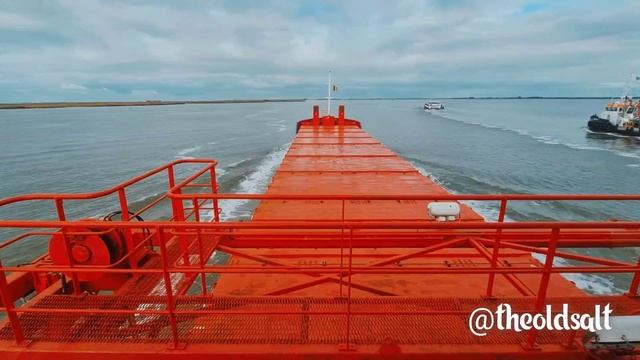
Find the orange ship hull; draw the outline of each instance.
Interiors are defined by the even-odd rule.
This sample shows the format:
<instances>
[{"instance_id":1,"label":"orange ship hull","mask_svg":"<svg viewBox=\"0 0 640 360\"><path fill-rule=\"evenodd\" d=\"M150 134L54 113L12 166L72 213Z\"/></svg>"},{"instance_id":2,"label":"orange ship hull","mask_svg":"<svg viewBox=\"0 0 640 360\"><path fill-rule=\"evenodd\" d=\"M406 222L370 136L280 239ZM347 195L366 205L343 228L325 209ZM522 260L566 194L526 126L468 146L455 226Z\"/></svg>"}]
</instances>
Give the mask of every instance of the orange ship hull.
<instances>
[{"instance_id":1,"label":"orange ship hull","mask_svg":"<svg viewBox=\"0 0 640 360\"><path fill-rule=\"evenodd\" d=\"M0 206L14 205L31 199L52 200L56 206L57 220L1 220L1 228L57 228L58 256L46 255L23 267L4 266L0 277L3 311L7 313L0 330L0 353L3 359L67 358L80 359L110 356L117 358L304 358L406 358L463 359L496 358L585 359L591 354L583 331L535 331L489 330L485 336L476 336L469 330L469 315L479 307L494 309L501 303L507 303L517 312L540 313L544 305L570 304L573 311L589 312L598 304L611 304L615 315L630 315L640 311L638 265L566 252L567 247L638 246L640 223L505 223L508 200L639 200L639 196L582 196L452 195L366 133L356 120L345 119L342 107L338 117L318 117L300 122L294 140L265 194L218 194L215 179L215 161L194 160L206 166L180 182L173 177L174 168L191 160L182 160L152 171L153 175L167 172L169 190L165 197L174 216L168 221L132 221L144 208L117 221L69 220L64 217L64 202L76 197L44 194L1 200ZM634 273L627 296L589 296L563 277L562 272ZM219 216L221 203L235 199L259 201L250 222L223 222ZM440 223L427 213L427 204L441 200L459 201L462 209L456 221ZM461 200L499 200L501 207L498 222L487 222ZM117 194L123 214L130 214L125 189L140 178L101 193L80 195L78 200ZM567 258L598 266L557 266L553 258ZM114 238L105 234L118 231L124 252L113 258ZM27 231L1 246L7 247L35 236ZM548 255L543 264L533 257L532 252ZM33 297L19 305L14 301L28 294ZM102 253L107 265L92 263Z\"/></svg>"}]
</instances>

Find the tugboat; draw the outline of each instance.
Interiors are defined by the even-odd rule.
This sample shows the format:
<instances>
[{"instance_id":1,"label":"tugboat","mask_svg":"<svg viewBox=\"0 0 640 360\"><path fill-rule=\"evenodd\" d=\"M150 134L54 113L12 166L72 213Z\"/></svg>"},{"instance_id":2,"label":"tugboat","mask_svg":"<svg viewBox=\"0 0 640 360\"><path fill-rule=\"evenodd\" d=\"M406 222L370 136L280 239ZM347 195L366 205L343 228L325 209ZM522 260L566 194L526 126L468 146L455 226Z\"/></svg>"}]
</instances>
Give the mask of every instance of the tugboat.
<instances>
[{"instance_id":1,"label":"tugboat","mask_svg":"<svg viewBox=\"0 0 640 360\"><path fill-rule=\"evenodd\" d=\"M599 114L595 114L591 116L588 122L588 129L595 132L601 132L614 133L631 136L640 136L640 130L639 126L640 120L640 101L635 102L631 97L625 96L618 101L607 104L604 111Z\"/></svg>"},{"instance_id":2,"label":"tugboat","mask_svg":"<svg viewBox=\"0 0 640 360\"><path fill-rule=\"evenodd\" d=\"M424 104L424 110L443 110L445 109L443 104L439 102L435 101L429 101Z\"/></svg>"},{"instance_id":3,"label":"tugboat","mask_svg":"<svg viewBox=\"0 0 640 360\"><path fill-rule=\"evenodd\" d=\"M630 136L640 136L640 100L635 101L629 94L629 86L627 86L623 95L619 100L611 102L606 105L605 110L599 114L595 114L591 116L588 122L588 129L594 132L600 132L613 133ZM633 76L633 80L640 80L640 77Z\"/></svg>"}]
</instances>

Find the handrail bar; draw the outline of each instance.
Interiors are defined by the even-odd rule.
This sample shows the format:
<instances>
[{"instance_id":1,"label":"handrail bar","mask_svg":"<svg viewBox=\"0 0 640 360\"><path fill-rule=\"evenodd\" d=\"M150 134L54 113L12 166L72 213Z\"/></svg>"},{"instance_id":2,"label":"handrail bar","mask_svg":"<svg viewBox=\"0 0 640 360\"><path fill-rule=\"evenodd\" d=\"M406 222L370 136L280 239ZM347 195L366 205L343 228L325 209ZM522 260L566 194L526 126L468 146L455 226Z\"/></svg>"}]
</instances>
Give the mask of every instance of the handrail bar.
<instances>
[{"instance_id":1,"label":"handrail bar","mask_svg":"<svg viewBox=\"0 0 640 360\"><path fill-rule=\"evenodd\" d=\"M155 168L137 176L107 189L89 193L38 193L22 195L1 199L0 200L0 206L8 205L17 202L37 200L54 200L58 199L63 200L85 200L98 198L113 194L125 188L149 177L159 173L173 166L186 163L191 163L195 164L200 163L207 163L213 166L217 165L217 160L211 159L177 159L161 166Z\"/></svg>"},{"instance_id":2,"label":"handrail bar","mask_svg":"<svg viewBox=\"0 0 640 360\"><path fill-rule=\"evenodd\" d=\"M79 221L37 220L26 221L22 220L0 220L0 228L49 228L66 227L125 228L130 229L155 227L204 229L208 228L219 229L345 229L404 229L408 228L417 229L551 229L555 228L572 229L605 229L609 228L618 229L632 228L636 229L640 228L640 221L577 221L501 222L437 222L428 220L422 221L353 221L347 220L343 221L313 222L306 223L302 222L280 221L258 222L189 222L167 221L153 221L137 222L115 221L110 222L86 220Z\"/></svg>"},{"instance_id":3,"label":"handrail bar","mask_svg":"<svg viewBox=\"0 0 640 360\"><path fill-rule=\"evenodd\" d=\"M195 198L204 199L230 200L235 199L260 200L471 200L494 201L508 200L513 201L534 201L538 200L561 201L640 201L640 194L445 194L412 195L394 194L366 195L358 194L323 195L313 194L265 194L233 193L202 193L180 194L169 191L168 197L176 199L191 200Z\"/></svg>"},{"instance_id":4,"label":"handrail bar","mask_svg":"<svg viewBox=\"0 0 640 360\"><path fill-rule=\"evenodd\" d=\"M489 266L483 267L452 267L448 268L438 267L404 267L400 268L371 266L367 267L360 266L352 269L352 273L371 274L490 274L539 274L545 271L543 267L493 267ZM244 274L251 273L263 274L272 273L276 274L297 273L303 272L307 273L322 274L339 272L345 268L338 266L312 267L257 266L253 267L221 266L208 266L203 268L195 265L191 267L167 267L166 272L173 273L240 273ZM39 267L17 266L0 266L0 271L11 272L62 272L85 273L117 273L134 274L163 273L165 268L142 268L130 269L116 268L55 266L50 265ZM636 265L622 266L554 266L550 269L552 273L632 273L640 271Z\"/></svg>"}]
</instances>

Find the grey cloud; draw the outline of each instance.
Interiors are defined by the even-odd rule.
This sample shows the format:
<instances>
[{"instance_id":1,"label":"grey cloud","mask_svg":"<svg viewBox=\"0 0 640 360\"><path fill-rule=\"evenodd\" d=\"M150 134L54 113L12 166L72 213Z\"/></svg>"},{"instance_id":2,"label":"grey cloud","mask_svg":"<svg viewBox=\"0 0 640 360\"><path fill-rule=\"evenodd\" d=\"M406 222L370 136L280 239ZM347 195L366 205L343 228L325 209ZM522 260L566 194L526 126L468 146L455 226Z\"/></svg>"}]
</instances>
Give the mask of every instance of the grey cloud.
<instances>
[{"instance_id":1,"label":"grey cloud","mask_svg":"<svg viewBox=\"0 0 640 360\"><path fill-rule=\"evenodd\" d=\"M202 2L198 1L7 1L0 1L0 80L0 101L18 101L105 98L122 99L152 96L159 98L196 97L243 97L247 95L317 97L327 70L332 68L342 87L341 96L391 96L401 93L407 96L512 95L608 95L617 89L604 86L627 78L632 71L640 72L640 24L632 19L640 17L640 5L634 2L614 7L598 1L567 1L551 3L529 14L522 11L527 1L330 1L322 3L322 8L315 2L261 1Z\"/></svg>"}]
</instances>

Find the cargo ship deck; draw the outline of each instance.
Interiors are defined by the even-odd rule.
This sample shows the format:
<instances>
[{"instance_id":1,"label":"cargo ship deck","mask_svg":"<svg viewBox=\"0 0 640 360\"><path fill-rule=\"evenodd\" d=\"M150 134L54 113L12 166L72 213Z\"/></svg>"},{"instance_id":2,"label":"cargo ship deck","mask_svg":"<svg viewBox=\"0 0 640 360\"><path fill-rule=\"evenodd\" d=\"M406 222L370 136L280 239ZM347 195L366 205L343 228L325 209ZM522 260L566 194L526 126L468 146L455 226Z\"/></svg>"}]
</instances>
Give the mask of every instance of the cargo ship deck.
<instances>
[{"instance_id":1,"label":"cargo ship deck","mask_svg":"<svg viewBox=\"0 0 640 360\"><path fill-rule=\"evenodd\" d=\"M0 200L0 206L12 206L31 201L53 201L57 219L0 220L0 228L26 230L0 245L0 250L37 236L52 236L48 253L25 266L3 266L0 278L4 318L0 332L0 353L3 359L69 358L86 359L109 355L118 358L278 358L285 356L310 358L403 357L467 359L494 358L586 359L594 353L585 347L587 339L582 331L536 331L488 330L486 336L475 336L469 329L469 315L477 308L495 309L500 303L509 303L515 312L539 313L547 303L558 309L567 302L574 312L591 312L597 304L611 304L615 316L639 314L640 306L638 296L639 264L582 255L563 248L639 247L639 223L611 222L504 222L509 201L639 200L640 196L516 195L456 195L450 193L364 131L358 121L345 118L342 106L339 115L320 117L317 108L313 118L299 122L297 133L265 194L222 194L217 191L214 160L180 160L100 193L78 195L42 194ZM628 294L597 296L585 293L560 273L632 273ZM97 198L116 194L121 218L116 221L68 219L64 216L64 202ZM125 189L138 181L167 172L168 192L153 205L130 211ZM240 200L257 202L253 216L249 222L221 221L221 203ZM461 210L454 221L438 221L426 209L431 202L457 202ZM498 201L501 210L496 221L487 221L469 206L469 201ZM166 221L133 221L144 211L163 204L171 207L173 217ZM204 166L180 182L174 176L174 167L193 163ZM113 243L124 249L116 257ZM575 263L553 263L561 257Z\"/></svg>"}]
</instances>

